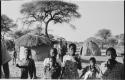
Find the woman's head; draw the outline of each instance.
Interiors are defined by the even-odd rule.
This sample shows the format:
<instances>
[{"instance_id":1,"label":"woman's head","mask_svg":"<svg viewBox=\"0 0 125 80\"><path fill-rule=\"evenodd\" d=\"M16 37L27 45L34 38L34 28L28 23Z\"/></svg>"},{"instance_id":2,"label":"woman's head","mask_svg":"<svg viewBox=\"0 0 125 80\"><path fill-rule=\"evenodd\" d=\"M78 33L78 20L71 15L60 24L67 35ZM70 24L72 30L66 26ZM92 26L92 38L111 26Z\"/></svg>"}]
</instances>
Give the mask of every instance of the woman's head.
<instances>
[{"instance_id":1,"label":"woman's head","mask_svg":"<svg viewBox=\"0 0 125 80\"><path fill-rule=\"evenodd\" d=\"M96 64L96 59L93 57L92 56L89 60L90 62L91 67L92 66Z\"/></svg>"},{"instance_id":2,"label":"woman's head","mask_svg":"<svg viewBox=\"0 0 125 80\"><path fill-rule=\"evenodd\" d=\"M116 59L117 56L116 51L114 48L111 47L106 50L106 54L109 60L110 59Z\"/></svg>"},{"instance_id":3,"label":"woman's head","mask_svg":"<svg viewBox=\"0 0 125 80\"><path fill-rule=\"evenodd\" d=\"M75 55L76 49L76 44L72 43L69 45L69 51L70 55Z\"/></svg>"},{"instance_id":4,"label":"woman's head","mask_svg":"<svg viewBox=\"0 0 125 80\"><path fill-rule=\"evenodd\" d=\"M58 53L57 54L57 49L55 48L51 48L50 53L51 58L52 57L56 57Z\"/></svg>"}]
</instances>

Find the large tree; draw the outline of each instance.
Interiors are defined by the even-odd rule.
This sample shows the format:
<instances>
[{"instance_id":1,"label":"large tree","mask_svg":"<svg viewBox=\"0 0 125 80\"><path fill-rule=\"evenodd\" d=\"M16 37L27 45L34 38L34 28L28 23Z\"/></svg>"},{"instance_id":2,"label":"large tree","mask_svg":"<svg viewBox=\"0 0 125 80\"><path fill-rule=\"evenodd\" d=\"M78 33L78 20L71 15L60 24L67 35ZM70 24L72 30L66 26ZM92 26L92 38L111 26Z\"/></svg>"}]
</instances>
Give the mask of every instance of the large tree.
<instances>
[{"instance_id":1,"label":"large tree","mask_svg":"<svg viewBox=\"0 0 125 80\"><path fill-rule=\"evenodd\" d=\"M6 34L10 31L11 31L12 28L16 27L16 24L14 24L12 19L11 19L7 16L3 14L1 16L1 36L3 40L5 36L5 34Z\"/></svg>"},{"instance_id":2,"label":"large tree","mask_svg":"<svg viewBox=\"0 0 125 80\"><path fill-rule=\"evenodd\" d=\"M72 17L79 18L80 16L81 15L77 12L78 6L74 4L62 1L52 0L44 0L40 1L34 1L27 3L23 4L22 6L21 13L25 15L24 16L23 21L27 24L31 24L35 22L45 23L45 33L49 40L48 30L48 26L50 22L54 22L55 24L58 23L62 23L64 22L69 23L72 18Z\"/></svg>"},{"instance_id":3,"label":"large tree","mask_svg":"<svg viewBox=\"0 0 125 80\"><path fill-rule=\"evenodd\" d=\"M106 44L107 40L111 35L111 31L108 29L102 29L98 31L96 35L97 36L99 37L103 40L102 44L102 48L103 50L103 45Z\"/></svg>"}]
</instances>

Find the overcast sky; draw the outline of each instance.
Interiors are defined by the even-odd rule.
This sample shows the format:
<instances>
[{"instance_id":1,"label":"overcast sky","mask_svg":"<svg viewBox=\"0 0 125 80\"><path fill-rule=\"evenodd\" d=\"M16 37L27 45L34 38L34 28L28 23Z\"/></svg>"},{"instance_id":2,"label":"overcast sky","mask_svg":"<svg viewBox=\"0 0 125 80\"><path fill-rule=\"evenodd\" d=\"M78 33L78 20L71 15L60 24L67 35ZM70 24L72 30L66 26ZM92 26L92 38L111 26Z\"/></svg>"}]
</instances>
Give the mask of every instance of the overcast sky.
<instances>
[{"instance_id":1,"label":"overcast sky","mask_svg":"<svg viewBox=\"0 0 125 80\"><path fill-rule=\"evenodd\" d=\"M49 33L56 35L61 36L67 39L67 40L76 41L83 41L88 38L91 37L92 37L96 34L98 30L103 29L110 29L113 35L115 35L119 34L124 33L124 2L122 1L80 1L76 0L78 1L71 1L69 2L74 3L79 6L79 10L78 11L82 16L81 18L77 19L73 19L71 22L72 24L76 26L76 30L71 28L69 24L64 24L66 23L60 24L54 24L56 25L50 24L49 27L52 30ZM22 1L2 1L1 9L1 13L6 15L11 18L15 21L17 20L17 18L21 17L20 11L21 7L22 4L29 1L30 0L24 0ZM19 26L19 29L22 29L22 26Z\"/></svg>"}]
</instances>

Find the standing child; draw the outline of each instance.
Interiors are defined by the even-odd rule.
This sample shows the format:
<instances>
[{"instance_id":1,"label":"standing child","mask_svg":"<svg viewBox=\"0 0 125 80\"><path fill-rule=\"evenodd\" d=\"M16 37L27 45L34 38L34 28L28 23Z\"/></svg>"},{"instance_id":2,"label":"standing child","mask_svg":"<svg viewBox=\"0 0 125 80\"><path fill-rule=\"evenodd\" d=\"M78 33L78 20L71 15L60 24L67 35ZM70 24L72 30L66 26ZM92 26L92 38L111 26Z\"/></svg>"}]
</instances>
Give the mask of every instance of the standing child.
<instances>
[{"instance_id":1,"label":"standing child","mask_svg":"<svg viewBox=\"0 0 125 80\"><path fill-rule=\"evenodd\" d=\"M35 65L34 60L30 58L31 54L31 50L27 48L26 48L25 52L26 54L26 58L23 59L21 64L19 65L20 64L15 65L20 68L21 68L21 79L27 79L28 77L28 73L30 77L30 79L36 78L36 69Z\"/></svg>"},{"instance_id":2,"label":"standing child","mask_svg":"<svg viewBox=\"0 0 125 80\"><path fill-rule=\"evenodd\" d=\"M76 48L77 50L76 44L72 43L69 45L69 47L68 54L63 57L63 61L62 66L63 67L61 77L63 79L79 79L78 69L79 71L82 67L81 64L80 57L76 56L75 52L76 54Z\"/></svg>"},{"instance_id":3,"label":"standing child","mask_svg":"<svg viewBox=\"0 0 125 80\"><path fill-rule=\"evenodd\" d=\"M82 78L83 74L84 76L84 80L91 79L97 79L100 72L99 68L96 64L96 59L93 57L91 57L89 61L90 61L90 65L84 68L84 71L83 69L82 74L80 78Z\"/></svg>"},{"instance_id":4,"label":"standing child","mask_svg":"<svg viewBox=\"0 0 125 80\"><path fill-rule=\"evenodd\" d=\"M50 51L50 57L49 58L45 58L44 63L43 61L44 67L44 78L47 79L56 79L60 78L61 68L61 67L58 62L56 58L57 56L57 49L56 48L52 48Z\"/></svg>"},{"instance_id":5,"label":"standing child","mask_svg":"<svg viewBox=\"0 0 125 80\"><path fill-rule=\"evenodd\" d=\"M13 65L17 63L16 62L17 54L15 49L14 47L13 58Z\"/></svg>"}]
</instances>

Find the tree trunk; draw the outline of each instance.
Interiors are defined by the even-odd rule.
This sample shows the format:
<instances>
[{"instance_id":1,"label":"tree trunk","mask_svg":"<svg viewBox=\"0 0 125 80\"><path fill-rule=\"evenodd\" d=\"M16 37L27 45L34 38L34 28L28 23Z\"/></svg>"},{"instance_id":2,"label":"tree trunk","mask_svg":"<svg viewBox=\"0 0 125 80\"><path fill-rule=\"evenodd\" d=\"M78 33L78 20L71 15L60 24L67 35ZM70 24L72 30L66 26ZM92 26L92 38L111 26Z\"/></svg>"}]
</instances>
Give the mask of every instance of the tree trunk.
<instances>
[{"instance_id":1,"label":"tree trunk","mask_svg":"<svg viewBox=\"0 0 125 80\"><path fill-rule=\"evenodd\" d=\"M48 31L48 27L49 21L44 25L46 25L45 28L45 35L48 37L46 38L50 41L50 45L52 48L52 43L49 37Z\"/></svg>"}]
</instances>

